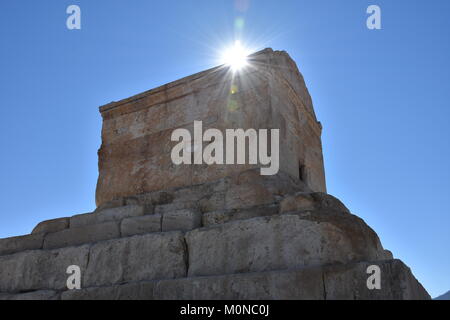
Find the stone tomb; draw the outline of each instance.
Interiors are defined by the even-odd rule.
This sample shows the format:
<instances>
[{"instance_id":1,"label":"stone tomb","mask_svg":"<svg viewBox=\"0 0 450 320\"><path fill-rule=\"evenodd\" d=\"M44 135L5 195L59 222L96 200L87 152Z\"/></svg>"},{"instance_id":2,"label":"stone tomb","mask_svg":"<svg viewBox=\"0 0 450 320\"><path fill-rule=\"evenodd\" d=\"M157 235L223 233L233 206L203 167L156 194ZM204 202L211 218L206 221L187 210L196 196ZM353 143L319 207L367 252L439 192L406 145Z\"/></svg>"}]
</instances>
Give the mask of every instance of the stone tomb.
<instances>
[{"instance_id":1,"label":"stone tomb","mask_svg":"<svg viewBox=\"0 0 450 320\"><path fill-rule=\"evenodd\" d=\"M280 170L295 178L301 178L312 191L326 192L321 142L321 126L314 113L311 100L303 79L295 64L286 53L267 49L249 57L249 66L240 73L232 73L228 67L217 67L168 84L121 101L111 103L100 108L103 119L102 144L99 153L99 175L96 194L97 206L121 197L177 187L184 187L213 181L257 167L259 165L174 165L171 159L171 150L177 144L171 141L171 133L178 128L187 128L194 137L193 127L194 121L202 121L204 131L211 127L223 131L227 129L280 129Z\"/></svg>"},{"instance_id":2,"label":"stone tomb","mask_svg":"<svg viewBox=\"0 0 450 320\"><path fill-rule=\"evenodd\" d=\"M39 223L29 235L0 240L0 299L59 299L63 300L98 299L431 299L428 294L405 264L393 258L392 253L384 249L376 233L362 220L353 214L337 199L326 193L321 144L321 125L316 119L306 86L295 64L286 53L268 49L250 56L250 66L239 74L233 74L224 66L202 72L124 100L100 107L103 120L102 145L99 151L99 176L97 188L97 208L93 213L80 214ZM202 121L205 128L280 129L280 171L275 175L261 176L259 165L172 165L170 154L174 144L169 137L175 128L190 129L195 120ZM67 267L77 265L81 274L81 290L67 289ZM367 284L373 267L379 271L379 289Z\"/></svg>"}]
</instances>

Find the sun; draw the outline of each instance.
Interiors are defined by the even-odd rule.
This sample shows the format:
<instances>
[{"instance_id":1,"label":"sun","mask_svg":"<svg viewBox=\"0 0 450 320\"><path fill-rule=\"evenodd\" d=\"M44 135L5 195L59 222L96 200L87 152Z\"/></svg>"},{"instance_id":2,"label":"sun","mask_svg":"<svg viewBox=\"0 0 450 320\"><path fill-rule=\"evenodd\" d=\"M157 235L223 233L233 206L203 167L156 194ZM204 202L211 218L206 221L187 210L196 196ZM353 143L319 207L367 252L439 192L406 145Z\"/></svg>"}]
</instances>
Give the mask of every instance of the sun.
<instances>
[{"instance_id":1,"label":"sun","mask_svg":"<svg viewBox=\"0 0 450 320\"><path fill-rule=\"evenodd\" d=\"M239 41L235 41L234 46L227 48L223 53L221 59L222 63L230 67L233 72L239 71L248 65L248 60L249 50L244 47Z\"/></svg>"}]
</instances>

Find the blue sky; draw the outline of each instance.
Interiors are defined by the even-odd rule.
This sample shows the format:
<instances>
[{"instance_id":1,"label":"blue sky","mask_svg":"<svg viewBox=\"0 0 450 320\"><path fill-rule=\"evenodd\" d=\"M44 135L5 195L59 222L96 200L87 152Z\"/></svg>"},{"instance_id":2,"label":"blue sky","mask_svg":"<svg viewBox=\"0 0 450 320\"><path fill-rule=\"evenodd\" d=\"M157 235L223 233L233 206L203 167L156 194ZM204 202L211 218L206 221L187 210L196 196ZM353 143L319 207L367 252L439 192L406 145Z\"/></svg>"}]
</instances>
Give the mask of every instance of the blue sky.
<instances>
[{"instance_id":1,"label":"blue sky","mask_svg":"<svg viewBox=\"0 0 450 320\"><path fill-rule=\"evenodd\" d=\"M238 38L244 43L257 49L268 47L287 51L296 62L304 76L313 99L316 113L323 126L323 142L328 191L339 198L356 214L360 216L377 232L385 246L411 267L415 275L434 297L450 290L450 254L450 209L448 204L450 192L450 105L450 1L399 0L393 1L371 0L322 1L314 0L276 1L254 0L238 7L234 1L60 0L14 0L0 4L0 149L0 238L29 233L38 221L92 211L95 207L94 198L97 173L97 151L100 145L101 118L97 107L216 65L218 51ZM66 29L66 8L73 3L79 5L82 13L82 30ZM380 5L382 13L382 30L368 30L366 8L372 4ZM239 34L234 25L238 17L245 22Z\"/></svg>"}]
</instances>

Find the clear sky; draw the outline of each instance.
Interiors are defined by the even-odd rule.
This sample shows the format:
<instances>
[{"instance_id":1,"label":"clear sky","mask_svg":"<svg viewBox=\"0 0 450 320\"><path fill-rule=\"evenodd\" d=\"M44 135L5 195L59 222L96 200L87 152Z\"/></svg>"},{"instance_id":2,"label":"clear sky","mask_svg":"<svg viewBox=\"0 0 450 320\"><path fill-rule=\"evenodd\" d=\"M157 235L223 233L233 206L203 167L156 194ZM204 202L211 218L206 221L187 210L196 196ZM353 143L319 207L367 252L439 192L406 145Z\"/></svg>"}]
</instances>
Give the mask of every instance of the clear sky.
<instances>
[{"instance_id":1,"label":"clear sky","mask_svg":"<svg viewBox=\"0 0 450 320\"><path fill-rule=\"evenodd\" d=\"M198 1L98 0L9 0L0 3L0 203L0 238L29 233L36 224L43 220L93 211L97 173L97 151L100 145L101 118L97 106L138 93L216 65L218 51L238 38L245 44L256 49L271 47L276 50L286 50L297 63L304 76L313 99L316 113L323 126L323 142L328 191L339 198L356 214L363 218L379 235L384 246L405 262L433 297L450 290L450 196L450 101L450 0L398 0L394 1L374 0L317 1L309 0ZM372 4L380 5L382 15L382 30L368 30L366 8ZM66 8L72 4L79 5L82 13L81 30L68 30Z\"/></svg>"}]
</instances>

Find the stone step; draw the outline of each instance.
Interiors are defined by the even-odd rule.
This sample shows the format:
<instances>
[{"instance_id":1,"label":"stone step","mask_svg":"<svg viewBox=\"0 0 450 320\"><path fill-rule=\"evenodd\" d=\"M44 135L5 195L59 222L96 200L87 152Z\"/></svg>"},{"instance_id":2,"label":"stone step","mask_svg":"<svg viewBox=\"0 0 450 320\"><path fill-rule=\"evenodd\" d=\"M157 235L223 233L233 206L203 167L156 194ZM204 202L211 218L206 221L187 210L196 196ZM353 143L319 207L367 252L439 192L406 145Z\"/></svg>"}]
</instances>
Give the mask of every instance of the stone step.
<instances>
[{"instance_id":1,"label":"stone step","mask_svg":"<svg viewBox=\"0 0 450 320\"><path fill-rule=\"evenodd\" d=\"M382 260L384 261L362 262L348 264L310 267L306 268L276 271L224 275L204 277L197 277L133 282L109 286L91 287L86 287L79 290L49 291L38 291L21 294L0 294L0 300L44 300L51 299L74 300L180 300L266 300L281 299L300 300L304 299L325 300L376 300L387 299L402 300L431 299L423 287L415 278L408 267L399 260ZM370 290L367 286L367 267L375 265L380 268L381 289Z\"/></svg>"},{"instance_id":2,"label":"stone step","mask_svg":"<svg viewBox=\"0 0 450 320\"><path fill-rule=\"evenodd\" d=\"M176 197L159 191L152 201L147 203L131 198L126 201L117 202L124 205L116 207L99 209L92 213L78 215L68 218L53 219L39 223L33 230L31 235L4 239L0 239L0 256L33 249L50 249L74 246L138 234L179 230L188 231L204 226L211 226L238 220L248 219L256 217L275 215L279 213L319 211L324 211L336 213L348 213L348 209L337 199L329 195L321 193L306 193L302 192L284 197L280 203L270 203L237 209L223 209L201 213L206 207L202 203L205 199L196 201L186 200L186 193L175 192ZM190 187L190 191L200 188L203 193L204 186ZM226 187L217 187L220 191Z\"/></svg>"},{"instance_id":3,"label":"stone step","mask_svg":"<svg viewBox=\"0 0 450 320\"><path fill-rule=\"evenodd\" d=\"M44 249L54 249L93 243L101 241L147 233L173 231L191 231L203 226L208 227L236 221L246 220L258 217L278 215L280 212L301 214L315 212L313 216L318 217L318 212L323 212L321 220L325 220L335 216L340 217L339 213L347 213L348 211L338 200L331 196L318 193L299 193L294 195L285 197L280 204L276 203L248 208L215 211L202 214L194 202L175 202L155 206L130 204L124 206L99 210L93 213L46 221L39 224L33 231L31 235L4 239L0 239L0 256L20 252L25 250Z\"/></svg>"},{"instance_id":4,"label":"stone step","mask_svg":"<svg viewBox=\"0 0 450 320\"><path fill-rule=\"evenodd\" d=\"M118 224L114 221L95 225L63 230L56 233L47 234L44 240L44 250L25 251L0 257L0 292L40 290L61 290L65 285L67 266L78 265L83 273L83 286L99 286L119 284L123 282L184 277L208 276L239 273L260 272L357 261L386 259L389 257L383 249L376 234L360 219L352 215L314 212L292 213L234 221L209 227L199 228L185 233L178 231L146 233L142 235L119 238ZM115 238L111 240L93 241L85 245L79 245L98 236ZM127 219L141 219L153 216L142 216ZM67 244L71 241L79 244L75 247ZM128 229L136 228L140 221L133 221L135 226ZM66 246L57 250L52 247Z\"/></svg>"},{"instance_id":5,"label":"stone step","mask_svg":"<svg viewBox=\"0 0 450 320\"><path fill-rule=\"evenodd\" d=\"M217 225L237 220L243 220L258 217L277 215L279 212L279 204L269 204L267 205L259 206L243 209L238 210L234 209L230 210L223 210L208 212L204 213L202 219L202 223L205 227Z\"/></svg>"},{"instance_id":6,"label":"stone step","mask_svg":"<svg viewBox=\"0 0 450 320\"><path fill-rule=\"evenodd\" d=\"M70 218L70 227L72 228L79 227L96 224L113 221L119 221L131 217L142 216L145 214L153 214L153 207L148 207L140 205L129 205L127 206L118 207L114 208L106 209L92 213L86 214L76 215Z\"/></svg>"},{"instance_id":7,"label":"stone step","mask_svg":"<svg viewBox=\"0 0 450 320\"><path fill-rule=\"evenodd\" d=\"M44 221L40 223L32 230L31 234L44 234L54 232L56 232L69 228L70 222L70 218L66 217L62 218L61 218Z\"/></svg>"},{"instance_id":8,"label":"stone step","mask_svg":"<svg viewBox=\"0 0 450 320\"><path fill-rule=\"evenodd\" d=\"M350 214L323 213L314 211L296 214L292 213L234 221L214 226L192 230L185 235L187 246L189 250L189 276L205 276L245 272L255 272L338 263L348 263L353 261L376 260L385 259L387 256L376 234L359 218Z\"/></svg>"},{"instance_id":9,"label":"stone step","mask_svg":"<svg viewBox=\"0 0 450 320\"><path fill-rule=\"evenodd\" d=\"M290 194L301 191L306 192L312 191L302 182L281 171L277 175L271 176L261 176L258 169L250 169L245 171L232 174L227 177L219 179L215 181L184 187L174 188L130 196L110 201L101 205L99 209L119 207L125 205L139 205L164 206L168 209L171 205L177 209L183 209L190 208L189 205L193 204L203 212L238 209L264 205L276 202L283 198L282 195ZM165 210L161 208L159 210Z\"/></svg>"},{"instance_id":10,"label":"stone step","mask_svg":"<svg viewBox=\"0 0 450 320\"><path fill-rule=\"evenodd\" d=\"M60 219L45 221L41 223L37 226L32 234L23 236L0 239L0 256L12 254L27 250L44 249L54 249L93 243L101 241L136 235L158 232L177 231L187 231L201 227L201 213L195 209L188 209L168 211L163 214L149 214L145 215L141 207L124 207L120 208L108 209L98 215L96 213L79 215L69 218L64 218L70 221L77 221L74 223L62 224Z\"/></svg>"},{"instance_id":11,"label":"stone step","mask_svg":"<svg viewBox=\"0 0 450 320\"><path fill-rule=\"evenodd\" d=\"M113 239L121 237L119 223L115 221L110 221L110 222L88 225L66 229L58 232L46 234L45 237L43 247L45 249L52 249L68 247L98 242L99 241Z\"/></svg>"},{"instance_id":12,"label":"stone step","mask_svg":"<svg viewBox=\"0 0 450 320\"><path fill-rule=\"evenodd\" d=\"M0 294L0 301L3 300L60 300L62 295L58 292L50 290L41 290L39 291L35 291L26 293L18 294Z\"/></svg>"},{"instance_id":13,"label":"stone step","mask_svg":"<svg viewBox=\"0 0 450 320\"><path fill-rule=\"evenodd\" d=\"M76 265L80 267L82 274L82 285L86 287L117 284L125 282L159 279L167 279L185 277L187 273L187 251L183 234L179 232L164 232L98 242L94 244L50 250L33 250L0 257L0 292L8 293L44 290L65 290L67 277L66 271L69 266Z\"/></svg>"},{"instance_id":14,"label":"stone step","mask_svg":"<svg viewBox=\"0 0 450 320\"><path fill-rule=\"evenodd\" d=\"M32 235L27 235L15 237L0 239L0 256L5 255L12 254L17 252L29 250L40 249L43 247L44 238L44 234L30 234Z\"/></svg>"}]
</instances>

